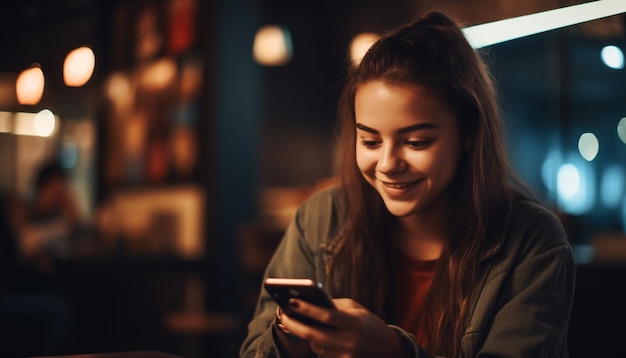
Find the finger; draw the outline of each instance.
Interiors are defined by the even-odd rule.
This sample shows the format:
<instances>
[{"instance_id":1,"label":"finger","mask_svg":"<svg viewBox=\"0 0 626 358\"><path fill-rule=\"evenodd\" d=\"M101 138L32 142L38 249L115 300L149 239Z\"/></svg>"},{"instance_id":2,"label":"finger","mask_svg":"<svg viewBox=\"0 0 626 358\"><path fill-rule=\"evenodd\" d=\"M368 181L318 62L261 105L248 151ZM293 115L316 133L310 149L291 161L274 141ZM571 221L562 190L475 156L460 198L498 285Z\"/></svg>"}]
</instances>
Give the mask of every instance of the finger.
<instances>
[{"instance_id":1,"label":"finger","mask_svg":"<svg viewBox=\"0 0 626 358\"><path fill-rule=\"evenodd\" d=\"M357 309L361 309L365 307L352 299L348 298L335 298L337 299L333 299L333 301L337 309L342 310Z\"/></svg>"},{"instance_id":2,"label":"finger","mask_svg":"<svg viewBox=\"0 0 626 358\"><path fill-rule=\"evenodd\" d=\"M338 311L335 309L330 309L318 306L299 299L290 299L289 303L292 309L299 314L301 314L312 318L320 322L333 326L339 326L338 317Z\"/></svg>"},{"instance_id":3,"label":"finger","mask_svg":"<svg viewBox=\"0 0 626 358\"><path fill-rule=\"evenodd\" d=\"M302 338L303 339L323 345L341 345L342 342L346 340L346 332L343 331L337 328L327 328L317 325L311 325L303 322L297 318L294 318L285 313L282 317L282 324L289 332Z\"/></svg>"},{"instance_id":4,"label":"finger","mask_svg":"<svg viewBox=\"0 0 626 358\"><path fill-rule=\"evenodd\" d=\"M328 343L329 335L321 329L303 323L297 319L291 317L287 314L283 314L281 320L283 327L287 330L292 334L306 340L311 341L315 340L317 342L324 343Z\"/></svg>"},{"instance_id":5,"label":"finger","mask_svg":"<svg viewBox=\"0 0 626 358\"><path fill-rule=\"evenodd\" d=\"M297 318L294 318L285 313L282 320L282 325L292 333L304 339L317 344L338 348L348 345L354 340L351 336L352 331L349 329L344 329L344 327L350 327L350 321L356 318L347 316L341 319L334 319L323 322L329 324L341 321L345 319L346 326L334 325L335 328L327 328L316 325L312 325L304 323ZM308 313L315 312L319 307L307 303L303 303L302 309ZM292 309L300 314L305 314L298 310L302 307L298 304L298 309ZM346 314L339 312L333 313L342 316ZM338 311L333 309L332 311Z\"/></svg>"}]
</instances>

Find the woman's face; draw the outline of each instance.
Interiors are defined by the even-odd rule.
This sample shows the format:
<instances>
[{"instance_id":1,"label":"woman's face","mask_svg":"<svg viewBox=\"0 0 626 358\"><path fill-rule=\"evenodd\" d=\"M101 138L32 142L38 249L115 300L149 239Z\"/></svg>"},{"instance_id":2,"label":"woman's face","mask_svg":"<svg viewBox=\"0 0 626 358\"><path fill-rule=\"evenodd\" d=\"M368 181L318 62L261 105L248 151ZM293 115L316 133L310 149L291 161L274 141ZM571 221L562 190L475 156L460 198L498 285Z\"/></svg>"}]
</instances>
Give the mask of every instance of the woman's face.
<instances>
[{"instance_id":1,"label":"woman's face","mask_svg":"<svg viewBox=\"0 0 626 358\"><path fill-rule=\"evenodd\" d=\"M363 84L358 87L355 96L356 136L356 158L357 164L364 177L376 190L382 198L388 210L395 216L404 217L419 214L429 209L445 207L444 195L456 173L463 150L458 122L454 111L442 101L421 87L406 85L390 85L375 81Z\"/></svg>"}]
</instances>

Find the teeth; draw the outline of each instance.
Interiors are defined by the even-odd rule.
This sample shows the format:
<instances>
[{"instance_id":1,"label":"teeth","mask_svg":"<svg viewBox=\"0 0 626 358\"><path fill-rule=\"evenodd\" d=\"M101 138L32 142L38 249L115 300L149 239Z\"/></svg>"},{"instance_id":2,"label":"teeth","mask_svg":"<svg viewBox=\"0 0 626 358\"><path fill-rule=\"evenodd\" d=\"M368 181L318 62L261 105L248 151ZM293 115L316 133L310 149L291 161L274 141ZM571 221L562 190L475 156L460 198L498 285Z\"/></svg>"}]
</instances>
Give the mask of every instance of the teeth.
<instances>
[{"instance_id":1,"label":"teeth","mask_svg":"<svg viewBox=\"0 0 626 358\"><path fill-rule=\"evenodd\" d=\"M395 189L402 189L407 187L411 184L407 183L396 184L390 183L385 184L390 188Z\"/></svg>"}]
</instances>

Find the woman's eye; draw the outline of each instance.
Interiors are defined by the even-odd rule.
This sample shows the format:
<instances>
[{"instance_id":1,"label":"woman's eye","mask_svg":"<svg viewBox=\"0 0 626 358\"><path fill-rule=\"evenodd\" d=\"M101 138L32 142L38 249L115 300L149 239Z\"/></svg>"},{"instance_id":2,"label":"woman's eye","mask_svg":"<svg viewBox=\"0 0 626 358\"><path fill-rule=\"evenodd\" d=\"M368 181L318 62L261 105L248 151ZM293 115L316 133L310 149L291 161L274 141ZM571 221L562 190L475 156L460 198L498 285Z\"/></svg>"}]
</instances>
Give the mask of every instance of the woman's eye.
<instances>
[{"instance_id":1,"label":"woman's eye","mask_svg":"<svg viewBox=\"0 0 626 358\"><path fill-rule=\"evenodd\" d=\"M431 142L430 140L413 140L405 142L412 148L423 148L428 146Z\"/></svg>"},{"instance_id":2,"label":"woman's eye","mask_svg":"<svg viewBox=\"0 0 626 358\"><path fill-rule=\"evenodd\" d=\"M363 146L368 147L375 147L380 144L380 141L374 140L362 140L361 143Z\"/></svg>"}]
</instances>

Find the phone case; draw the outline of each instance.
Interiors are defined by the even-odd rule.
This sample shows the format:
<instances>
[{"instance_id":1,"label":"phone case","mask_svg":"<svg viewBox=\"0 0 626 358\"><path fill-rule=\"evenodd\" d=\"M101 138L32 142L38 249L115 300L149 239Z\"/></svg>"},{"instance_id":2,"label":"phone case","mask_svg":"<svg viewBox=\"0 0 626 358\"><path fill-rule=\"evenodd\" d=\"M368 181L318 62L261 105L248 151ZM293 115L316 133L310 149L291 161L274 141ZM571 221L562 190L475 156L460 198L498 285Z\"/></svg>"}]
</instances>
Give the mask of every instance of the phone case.
<instances>
[{"instance_id":1,"label":"phone case","mask_svg":"<svg viewBox=\"0 0 626 358\"><path fill-rule=\"evenodd\" d=\"M311 303L320 306L328 308L335 308L331 298L323 289L321 283L317 283L309 279L296 279L268 278L265 282L265 288L272 297L287 315L306 324L321 326L328 328L333 327L306 316L301 315L294 311L289 304L290 298L297 298Z\"/></svg>"}]
</instances>

